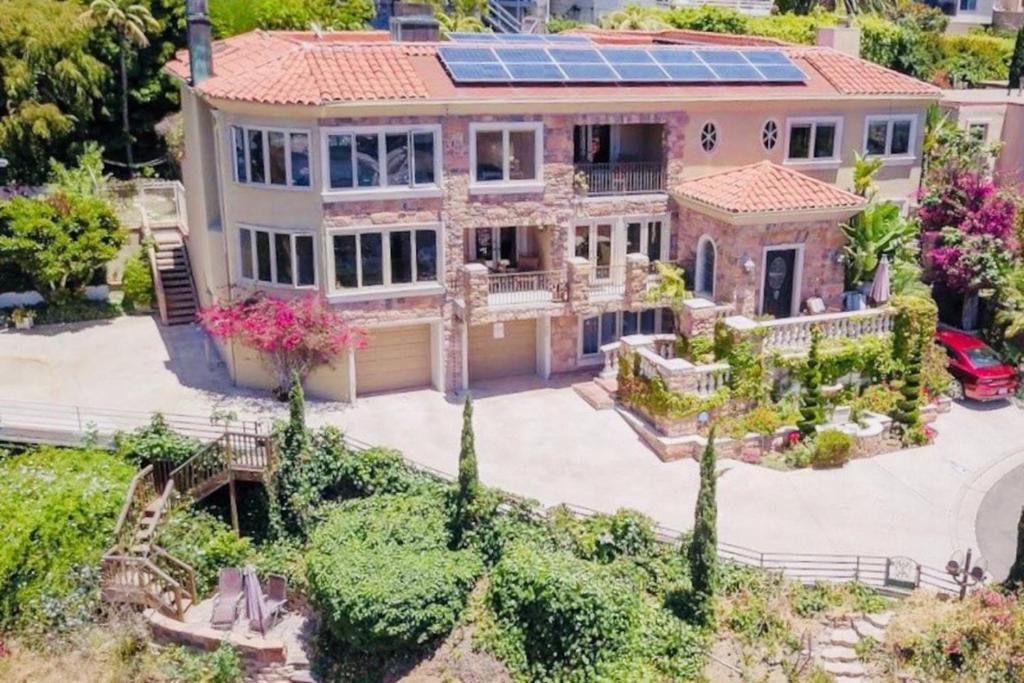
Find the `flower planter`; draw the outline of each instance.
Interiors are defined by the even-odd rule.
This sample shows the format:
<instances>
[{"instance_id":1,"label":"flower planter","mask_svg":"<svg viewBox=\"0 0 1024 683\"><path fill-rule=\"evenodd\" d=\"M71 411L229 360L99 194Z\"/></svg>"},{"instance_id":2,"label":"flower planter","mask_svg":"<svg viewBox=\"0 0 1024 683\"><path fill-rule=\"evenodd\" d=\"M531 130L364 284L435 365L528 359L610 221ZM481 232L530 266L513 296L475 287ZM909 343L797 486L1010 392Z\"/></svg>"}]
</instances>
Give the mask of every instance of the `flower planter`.
<instances>
[{"instance_id":1,"label":"flower planter","mask_svg":"<svg viewBox=\"0 0 1024 683\"><path fill-rule=\"evenodd\" d=\"M34 324L34 318L23 318L14 321L15 328L19 330L29 330L33 328Z\"/></svg>"}]
</instances>

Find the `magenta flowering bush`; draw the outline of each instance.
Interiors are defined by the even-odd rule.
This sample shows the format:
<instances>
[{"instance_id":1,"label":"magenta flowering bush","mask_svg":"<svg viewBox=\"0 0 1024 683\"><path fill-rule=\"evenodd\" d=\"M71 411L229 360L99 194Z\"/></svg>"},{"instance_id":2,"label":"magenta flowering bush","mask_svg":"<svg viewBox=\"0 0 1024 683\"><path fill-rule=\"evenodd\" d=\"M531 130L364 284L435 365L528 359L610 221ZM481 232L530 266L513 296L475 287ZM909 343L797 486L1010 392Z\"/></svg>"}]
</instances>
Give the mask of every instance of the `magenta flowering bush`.
<instances>
[{"instance_id":1,"label":"magenta flowering bush","mask_svg":"<svg viewBox=\"0 0 1024 683\"><path fill-rule=\"evenodd\" d=\"M213 337L237 341L244 346L261 352L261 356L272 366L277 376L280 390L287 391L293 371L303 380L315 366L329 363L347 348L365 348L365 332L351 326L339 313L331 309L321 296L312 296L287 300L272 298L258 292L245 299L233 302L215 304L201 310L199 314L200 323Z\"/></svg>"}]
</instances>

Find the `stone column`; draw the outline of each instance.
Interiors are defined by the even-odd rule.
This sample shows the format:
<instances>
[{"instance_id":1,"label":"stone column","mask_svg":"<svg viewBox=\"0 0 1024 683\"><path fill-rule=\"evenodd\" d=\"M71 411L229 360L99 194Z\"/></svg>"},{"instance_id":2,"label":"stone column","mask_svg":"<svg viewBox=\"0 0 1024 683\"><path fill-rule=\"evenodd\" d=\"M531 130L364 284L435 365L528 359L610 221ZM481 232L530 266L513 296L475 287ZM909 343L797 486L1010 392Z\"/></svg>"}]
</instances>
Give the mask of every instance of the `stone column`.
<instances>
[{"instance_id":1,"label":"stone column","mask_svg":"<svg viewBox=\"0 0 1024 683\"><path fill-rule=\"evenodd\" d=\"M711 336L714 332L716 313L716 303L703 298L693 298L684 301L680 317L681 328L679 333L687 337Z\"/></svg>"},{"instance_id":2,"label":"stone column","mask_svg":"<svg viewBox=\"0 0 1024 683\"><path fill-rule=\"evenodd\" d=\"M462 286L462 292L465 308L467 321L471 321L477 312L487 310L489 290L488 285L488 270L483 264L475 263L463 265L461 274Z\"/></svg>"},{"instance_id":3,"label":"stone column","mask_svg":"<svg viewBox=\"0 0 1024 683\"><path fill-rule=\"evenodd\" d=\"M649 256L639 253L633 253L626 256L624 302L626 309L632 309L647 302L647 281L649 265Z\"/></svg>"},{"instance_id":4,"label":"stone column","mask_svg":"<svg viewBox=\"0 0 1024 683\"><path fill-rule=\"evenodd\" d=\"M589 308L590 295L589 290L592 268L591 263L586 259L574 256L569 258L567 262L567 281L569 309L577 313L586 313Z\"/></svg>"}]
</instances>

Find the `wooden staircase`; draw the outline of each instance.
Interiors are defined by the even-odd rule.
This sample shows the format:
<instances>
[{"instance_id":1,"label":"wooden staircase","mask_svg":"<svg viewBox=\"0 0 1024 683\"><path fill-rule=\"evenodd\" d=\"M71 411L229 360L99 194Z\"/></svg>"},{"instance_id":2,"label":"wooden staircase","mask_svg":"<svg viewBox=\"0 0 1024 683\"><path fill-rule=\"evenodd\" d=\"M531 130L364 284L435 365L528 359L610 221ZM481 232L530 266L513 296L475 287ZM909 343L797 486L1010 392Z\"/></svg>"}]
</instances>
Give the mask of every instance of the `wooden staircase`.
<instances>
[{"instance_id":1,"label":"wooden staircase","mask_svg":"<svg viewBox=\"0 0 1024 683\"><path fill-rule=\"evenodd\" d=\"M162 489L158 491L154 468L150 464L133 478L114 532L115 544L103 557L101 587L102 597L109 602L150 608L172 618L183 620L185 613L197 599L194 569L155 544L159 525L176 491L199 500L237 479L260 479L268 464L272 447L272 436L227 432L219 438L207 444L186 461L170 472ZM232 496L232 517L238 518Z\"/></svg>"},{"instance_id":2,"label":"wooden staircase","mask_svg":"<svg viewBox=\"0 0 1024 683\"><path fill-rule=\"evenodd\" d=\"M187 250L181 233L177 228L153 230L153 242L151 264L155 268L154 277L154 284L157 290L161 316L164 323L170 325L187 324L195 321L197 306L196 298Z\"/></svg>"}]
</instances>

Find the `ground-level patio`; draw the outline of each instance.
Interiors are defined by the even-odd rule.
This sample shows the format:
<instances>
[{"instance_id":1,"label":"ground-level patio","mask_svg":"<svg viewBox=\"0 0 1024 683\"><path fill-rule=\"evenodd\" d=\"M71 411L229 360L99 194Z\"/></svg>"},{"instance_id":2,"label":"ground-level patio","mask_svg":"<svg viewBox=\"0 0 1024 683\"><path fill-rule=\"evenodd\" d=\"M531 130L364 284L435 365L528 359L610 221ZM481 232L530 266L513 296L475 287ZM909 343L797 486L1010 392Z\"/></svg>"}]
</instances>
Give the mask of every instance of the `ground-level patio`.
<instances>
[{"instance_id":1,"label":"ground-level patio","mask_svg":"<svg viewBox=\"0 0 1024 683\"><path fill-rule=\"evenodd\" d=\"M1024 462L1024 413L1007 404L978 407L956 406L938 422L939 439L934 446L854 461L839 470L779 472L736 461L724 461L719 487L719 532L722 541L765 551L907 556L940 568L954 549L978 545L974 523L985 494L1002 476ZM478 457L483 482L551 504L566 502L607 512L626 506L646 513L668 528L688 528L697 491L698 467L692 459L663 464L614 411L595 411L569 387L580 377L557 376L548 383L531 376L483 382L474 390ZM129 410L150 410L205 415L216 409L236 411L240 418L268 418L283 414L285 407L259 392L235 389L195 327L160 328L152 319L132 317L100 323L38 329L28 333L0 332L0 401L39 401ZM364 397L356 405L310 402L311 422L337 424L358 440L400 448L410 460L451 473L456 469L462 406L431 389ZM1009 548L988 557L999 573L1009 566ZM1016 525L1015 517L986 523Z\"/></svg>"}]
</instances>

